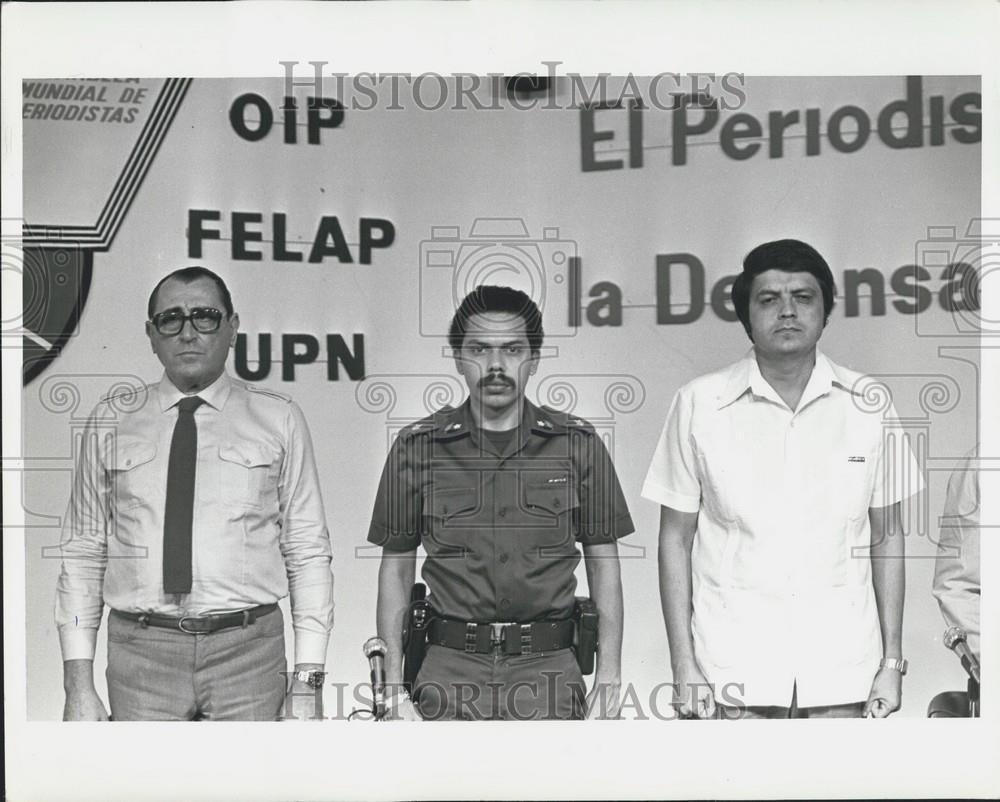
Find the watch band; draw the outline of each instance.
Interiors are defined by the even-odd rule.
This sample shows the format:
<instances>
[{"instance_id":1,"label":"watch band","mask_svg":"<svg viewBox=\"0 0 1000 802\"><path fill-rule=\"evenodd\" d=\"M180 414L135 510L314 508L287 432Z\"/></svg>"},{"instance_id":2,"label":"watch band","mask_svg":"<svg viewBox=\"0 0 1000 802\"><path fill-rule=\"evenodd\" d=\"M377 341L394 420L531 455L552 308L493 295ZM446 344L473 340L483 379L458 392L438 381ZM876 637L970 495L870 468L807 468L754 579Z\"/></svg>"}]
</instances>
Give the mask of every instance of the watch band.
<instances>
[{"instance_id":1,"label":"watch band","mask_svg":"<svg viewBox=\"0 0 1000 802\"><path fill-rule=\"evenodd\" d=\"M898 670L902 676L907 673L908 663L907 659L886 658L882 658L879 665L880 669Z\"/></svg>"},{"instance_id":2,"label":"watch band","mask_svg":"<svg viewBox=\"0 0 1000 802\"><path fill-rule=\"evenodd\" d=\"M309 670L301 670L293 672L292 676L294 680L305 683L310 687L315 689L321 687L326 676L326 672L322 670L313 669Z\"/></svg>"}]
</instances>

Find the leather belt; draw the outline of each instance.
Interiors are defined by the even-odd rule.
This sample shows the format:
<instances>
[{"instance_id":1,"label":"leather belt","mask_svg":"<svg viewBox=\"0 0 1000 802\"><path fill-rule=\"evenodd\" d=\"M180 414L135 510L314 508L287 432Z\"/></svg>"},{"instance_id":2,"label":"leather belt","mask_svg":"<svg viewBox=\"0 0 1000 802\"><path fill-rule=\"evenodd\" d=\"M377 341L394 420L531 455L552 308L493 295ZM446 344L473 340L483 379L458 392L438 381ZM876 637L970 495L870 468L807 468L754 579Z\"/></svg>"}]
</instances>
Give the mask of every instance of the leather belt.
<instances>
[{"instance_id":1,"label":"leather belt","mask_svg":"<svg viewBox=\"0 0 1000 802\"><path fill-rule=\"evenodd\" d=\"M506 655L517 655L558 650L573 646L575 622L571 619L522 623L507 622L487 623L465 622L437 617L431 620L428 631L428 643L471 653L487 654L494 651Z\"/></svg>"},{"instance_id":2,"label":"leather belt","mask_svg":"<svg viewBox=\"0 0 1000 802\"><path fill-rule=\"evenodd\" d=\"M111 610L111 614L127 620L137 622L144 626L173 629L190 634L205 634L235 627L246 627L253 624L257 619L277 609L278 603L273 603L250 608L242 611L212 615L175 617L151 613L136 613Z\"/></svg>"}]
</instances>

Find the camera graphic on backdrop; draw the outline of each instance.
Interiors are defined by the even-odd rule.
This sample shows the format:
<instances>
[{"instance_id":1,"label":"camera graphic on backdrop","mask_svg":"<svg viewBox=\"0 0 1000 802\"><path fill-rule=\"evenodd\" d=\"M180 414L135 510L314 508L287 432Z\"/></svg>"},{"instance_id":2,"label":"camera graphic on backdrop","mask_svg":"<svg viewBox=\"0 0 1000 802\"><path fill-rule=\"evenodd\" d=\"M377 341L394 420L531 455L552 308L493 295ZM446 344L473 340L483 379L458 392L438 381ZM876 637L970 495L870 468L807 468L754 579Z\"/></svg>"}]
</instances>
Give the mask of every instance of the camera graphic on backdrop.
<instances>
[{"instance_id":1,"label":"camera graphic on backdrop","mask_svg":"<svg viewBox=\"0 0 1000 802\"><path fill-rule=\"evenodd\" d=\"M431 226L431 237L420 242L420 336L445 337L450 317L466 295L481 284L505 285L524 291L538 305L543 317L546 338L571 336L576 333L579 310L574 299L578 298L579 270L577 242L561 236L559 227L541 227L539 235L533 235L523 218L479 217L464 236L460 226Z\"/></svg>"},{"instance_id":2,"label":"camera graphic on backdrop","mask_svg":"<svg viewBox=\"0 0 1000 802\"><path fill-rule=\"evenodd\" d=\"M1000 321L985 319L981 304L984 288L1000 280L1000 219L990 218L971 219L964 232L954 226L928 226L926 238L917 242L915 248L916 279L926 282L925 289L937 295L941 307L948 315L913 315L917 335L924 337L975 338L1000 335Z\"/></svg>"}]
</instances>

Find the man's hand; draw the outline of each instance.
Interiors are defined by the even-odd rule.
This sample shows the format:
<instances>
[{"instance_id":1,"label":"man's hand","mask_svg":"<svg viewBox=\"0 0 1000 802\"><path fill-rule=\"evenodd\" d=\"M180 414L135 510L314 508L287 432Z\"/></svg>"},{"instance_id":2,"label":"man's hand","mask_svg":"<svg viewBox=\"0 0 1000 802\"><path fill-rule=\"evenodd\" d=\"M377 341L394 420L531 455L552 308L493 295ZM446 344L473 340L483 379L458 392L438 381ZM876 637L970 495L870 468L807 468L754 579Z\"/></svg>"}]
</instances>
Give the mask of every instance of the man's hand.
<instances>
[{"instance_id":1,"label":"man's hand","mask_svg":"<svg viewBox=\"0 0 1000 802\"><path fill-rule=\"evenodd\" d=\"M692 634L692 577L691 556L697 528L698 514L679 511L667 506L661 506L658 559L660 597L667 632L673 679L674 705L680 718L715 718L714 694L697 665Z\"/></svg>"},{"instance_id":2,"label":"man's hand","mask_svg":"<svg viewBox=\"0 0 1000 802\"><path fill-rule=\"evenodd\" d=\"M64 661L64 688L66 696L63 715L63 721L109 721L109 715L94 687L93 680L93 660L76 659Z\"/></svg>"},{"instance_id":3,"label":"man's hand","mask_svg":"<svg viewBox=\"0 0 1000 802\"><path fill-rule=\"evenodd\" d=\"M406 552L383 551L378 577L378 592L376 608L377 631L388 647L385 659L386 690L387 694L385 720L421 721L421 717L413 702L403 688L403 655L402 634L404 621L409 614L409 597L415 581L416 548Z\"/></svg>"},{"instance_id":4,"label":"man's hand","mask_svg":"<svg viewBox=\"0 0 1000 802\"><path fill-rule=\"evenodd\" d=\"M882 639L884 657L899 659L902 655L902 626L905 584L904 533L901 522L900 503L896 502L888 507L870 508L868 516L871 530L871 543L870 560L875 597ZM874 678L868 700L864 707L863 717L885 718L900 708L902 675L898 670L880 668Z\"/></svg>"},{"instance_id":5,"label":"man's hand","mask_svg":"<svg viewBox=\"0 0 1000 802\"><path fill-rule=\"evenodd\" d=\"M404 692L398 692L389 701L387 710L385 720L418 721L423 720L417 709L415 704L409 694Z\"/></svg>"},{"instance_id":6,"label":"man's hand","mask_svg":"<svg viewBox=\"0 0 1000 802\"><path fill-rule=\"evenodd\" d=\"M713 690L700 670L695 665L691 664L675 672L673 686L674 704L680 717L685 718L711 719L715 717L716 710Z\"/></svg>"},{"instance_id":7,"label":"man's hand","mask_svg":"<svg viewBox=\"0 0 1000 802\"><path fill-rule=\"evenodd\" d=\"M864 718L886 718L901 707L901 691L902 675L899 671L892 669L880 669L875 675L869 696L864 708L863 714Z\"/></svg>"},{"instance_id":8,"label":"man's hand","mask_svg":"<svg viewBox=\"0 0 1000 802\"><path fill-rule=\"evenodd\" d=\"M316 720L323 719L323 688L311 688L308 683L295 679L289 674L290 684L285 696L282 708L278 715L277 720L281 721L290 720ZM319 664L298 664L294 667L296 672L300 671L323 670L323 666Z\"/></svg>"},{"instance_id":9,"label":"man's hand","mask_svg":"<svg viewBox=\"0 0 1000 802\"><path fill-rule=\"evenodd\" d=\"M102 702L95 689L91 687L90 689L76 690L72 692L67 692L63 715L63 721L109 721L109 716Z\"/></svg>"},{"instance_id":10,"label":"man's hand","mask_svg":"<svg viewBox=\"0 0 1000 802\"><path fill-rule=\"evenodd\" d=\"M586 698L586 720L619 719L621 706L620 696L621 692L621 685L620 676L604 680L598 677Z\"/></svg>"},{"instance_id":11,"label":"man's hand","mask_svg":"<svg viewBox=\"0 0 1000 802\"><path fill-rule=\"evenodd\" d=\"M600 618L600 635L594 684L585 701L586 709L585 716L586 720L619 718L621 707L621 647L623 635L623 598L619 555L616 542L585 545L584 552L588 584Z\"/></svg>"}]
</instances>

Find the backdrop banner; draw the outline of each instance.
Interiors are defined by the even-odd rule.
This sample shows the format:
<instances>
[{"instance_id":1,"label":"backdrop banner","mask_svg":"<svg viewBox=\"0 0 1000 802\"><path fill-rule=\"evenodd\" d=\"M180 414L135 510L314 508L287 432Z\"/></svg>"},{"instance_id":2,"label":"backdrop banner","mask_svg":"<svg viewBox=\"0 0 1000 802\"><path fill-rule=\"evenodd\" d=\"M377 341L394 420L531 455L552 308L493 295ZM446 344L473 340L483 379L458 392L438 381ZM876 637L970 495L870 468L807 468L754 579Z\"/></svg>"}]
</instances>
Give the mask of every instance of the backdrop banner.
<instances>
[{"instance_id":1,"label":"backdrop banner","mask_svg":"<svg viewBox=\"0 0 1000 802\"><path fill-rule=\"evenodd\" d=\"M62 716L62 666L52 613L60 538L80 432L94 405L112 392L159 379L160 367L144 334L147 298L158 279L180 266L203 264L228 281L241 329L228 369L234 376L291 395L302 407L313 435L333 546L337 617L328 657L327 718L341 719L366 701L367 668L360 646L374 631L379 550L365 541L383 460L399 429L465 394L445 340L450 317L461 298L479 283L507 284L527 291L542 307L546 338L540 370L527 388L530 400L583 416L594 423L612 455L638 531L620 542L625 608L623 663L624 719L670 717L670 669L657 583L658 508L638 494L671 399L685 382L737 360L751 345L730 304L729 289L747 251L764 241L793 236L815 246L832 267L839 293L819 347L835 361L868 375L861 402L895 435L908 438L929 486L904 508L908 553L904 649L911 664L899 717L922 717L936 692L965 687L961 666L940 642L944 625L930 589L945 487L956 462L978 442L981 132L979 77L554 76L520 83L497 76L396 76L361 74L316 80L309 65L286 63L284 79L49 79L24 81L24 373L23 408L29 718L52 721ZM103 625L94 672L103 698L106 651Z\"/></svg>"}]
</instances>

